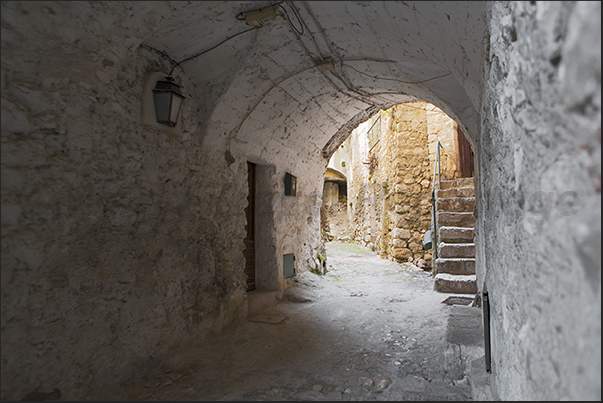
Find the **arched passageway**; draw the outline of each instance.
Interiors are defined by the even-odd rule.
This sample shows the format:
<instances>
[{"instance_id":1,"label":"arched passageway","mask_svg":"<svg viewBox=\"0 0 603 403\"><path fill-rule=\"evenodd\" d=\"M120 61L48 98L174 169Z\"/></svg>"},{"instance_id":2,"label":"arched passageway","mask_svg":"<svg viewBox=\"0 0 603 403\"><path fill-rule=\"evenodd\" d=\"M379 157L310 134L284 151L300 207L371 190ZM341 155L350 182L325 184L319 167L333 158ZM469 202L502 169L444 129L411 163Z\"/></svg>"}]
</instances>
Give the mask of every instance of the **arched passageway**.
<instances>
[{"instance_id":1,"label":"arched passageway","mask_svg":"<svg viewBox=\"0 0 603 403\"><path fill-rule=\"evenodd\" d=\"M69 400L142 370L144 362L163 358L184 341L218 331L246 318L250 309L277 301L294 279L290 270L302 272L319 266L322 177L328 158L357 124L382 108L419 98L444 109L467 135L476 155L477 207L477 273L479 292L488 291L491 303L492 376L495 394L502 399L600 399L600 3L479 2L2 2L2 398L8 400L59 388ZM150 108L155 79L172 73L186 98L176 127L158 125ZM256 207L256 268L256 294L246 292L245 255L248 161L257 166Z\"/></svg>"},{"instance_id":2,"label":"arched passageway","mask_svg":"<svg viewBox=\"0 0 603 403\"><path fill-rule=\"evenodd\" d=\"M329 258L328 272L323 275L307 272L299 273L278 304L221 334L194 342L184 348L176 349L171 357L159 365L151 365L143 376L131 377L119 387L103 390L102 400L157 401L216 400L239 401L363 401L370 400L393 401L424 401L471 400L473 392L468 377L471 361L483 356L483 339L481 335L481 313L480 309L463 306L451 307L441 302L452 296L433 291L433 280L429 274L409 263L401 264L383 259L366 247L349 242L329 242L326 247ZM488 388L482 385L483 397Z\"/></svg>"}]
</instances>

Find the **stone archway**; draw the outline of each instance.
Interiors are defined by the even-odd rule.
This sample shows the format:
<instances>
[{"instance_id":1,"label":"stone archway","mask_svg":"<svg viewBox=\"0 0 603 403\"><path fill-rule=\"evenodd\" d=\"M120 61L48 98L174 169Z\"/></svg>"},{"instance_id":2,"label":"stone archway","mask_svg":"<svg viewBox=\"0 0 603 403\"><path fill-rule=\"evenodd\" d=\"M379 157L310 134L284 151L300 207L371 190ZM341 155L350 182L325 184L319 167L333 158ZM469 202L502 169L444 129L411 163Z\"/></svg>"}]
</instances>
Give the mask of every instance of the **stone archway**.
<instances>
[{"instance_id":1,"label":"stone archway","mask_svg":"<svg viewBox=\"0 0 603 403\"><path fill-rule=\"evenodd\" d=\"M345 175L341 172L333 168L328 167L325 174L322 196L321 217L321 235L325 241L336 239L349 239L347 196L348 183Z\"/></svg>"},{"instance_id":2,"label":"stone archway","mask_svg":"<svg viewBox=\"0 0 603 403\"><path fill-rule=\"evenodd\" d=\"M264 2L2 2L2 396L14 400L37 388L50 391L58 384L74 393L102 388L99 382L141 371L140 361L169 356L170 347L244 319L246 308L244 251L247 161L261 161L274 168L266 182L274 225L267 237L275 287L282 291L290 280L283 277L283 256L293 254L300 268L309 269L316 263L320 242L320 198L327 157L359 120L383 107L420 98L439 107L457 122L476 151L479 243L477 247L479 287L487 283L494 318L505 318L493 324L493 375L502 399L600 399L600 353L600 304L600 193L600 17L600 2L285 2L256 29L247 24L245 16L268 5ZM156 71L172 72L186 96L179 133L141 124L145 77ZM284 195L284 176L288 173L297 177L298 191L294 198ZM543 212L536 196L548 195L550 209Z\"/></svg>"}]
</instances>

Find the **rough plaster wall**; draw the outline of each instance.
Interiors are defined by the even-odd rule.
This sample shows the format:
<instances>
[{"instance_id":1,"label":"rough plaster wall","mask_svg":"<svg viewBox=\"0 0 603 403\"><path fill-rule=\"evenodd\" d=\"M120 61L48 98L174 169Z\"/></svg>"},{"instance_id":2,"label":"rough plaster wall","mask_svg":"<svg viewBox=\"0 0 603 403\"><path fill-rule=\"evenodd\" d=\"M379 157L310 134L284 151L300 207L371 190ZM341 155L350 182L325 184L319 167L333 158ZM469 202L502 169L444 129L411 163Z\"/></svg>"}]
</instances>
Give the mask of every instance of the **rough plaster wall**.
<instances>
[{"instance_id":1,"label":"rough plaster wall","mask_svg":"<svg viewBox=\"0 0 603 403\"><path fill-rule=\"evenodd\" d=\"M2 2L2 361L2 397L15 399L32 390L63 389L66 399L130 372L137 360L158 357L199 329L218 329L245 313L243 254L246 160L270 166L262 199L271 205L264 210L276 227L266 243L275 242L277 277L265 280L287 286L282 276L282 253L295 253L300 271L320 265L316 255L320 249L319 213L327 146L340 128L375 105L389 105L419 97L438 105L465 124L473 136L477 131L476 107L480 102L483 4L467 2L402 3L330 2L311 3L338 58L373 76L366 76L340 65L335 69L357 88L376 95L357 95L329 73L318 74L310 59L318 56L315 50L305 51L281 17L275 24L245 35L174 70L187 95L182 136L174 136L140 125L141 82L149 71L172 69L174 62L211 47L226 36L239 32L242 27L233 17L237 12L264 6L265 2ZM298 176L298 197L283 197L285 171ZM299 10L316 36L320 30L307 11ZM301 41L312 50L312 41L305 35ZM330 51L320 42L325 57Z\"/></svg>"},{"instance_id":2,"label":"rough plaster wall","mask_svg":"<svg viewBox=\"0 0 603 403\"><path fill-rule=\"evenodd\" d=\"M256 247L256 289L271 290L281 290L281 278L278 273L282 273L282 267L279 271L279 264L282 260L279 256L276 248L277 242L274 231L274 214L273 210L274 198L278 197L279 191L277 184L280 178L276 178L276 168L272 165L256 165L256 231L255 235Z\"/></svg>"},{"instance_id":3,"label":"rough plaster wall","mask_svg":"<svg viewBox=\"0 0 603 403\"><path fill-rule=\"evenodd\" d=\"M248 159L275 165L276 171L274 186L280 189L285 171L298 177L298 195L294 198L284 197L281 190L274 194L273 207L277 255L295 252L300 270L312 268L320 246L318 210L321 204L322 182L326 161L351 129L349 124L379 107L410 100L416 95L431 100L456 113L475 133L476 123L474 106L479 104L480 63L483 36L479 34L485 26L483 8L480 4L459 3L458 7L451 7L445 2L424 6L418 3L386 5L380 3L344 2L309 2L307 7L298 3L298 10L307 27L306 33L297 38L282 16L256 31L236 39L186 65L184 69L197 84L201 111L211 111L211 116L201 116L205 145L234 158L233 168L238 175L244 175L240 162ZM212 19L216 29L224 35L238 32L248 27L233 18L232 11L253 9L251 2L209 11L200 13L193 4L181 7L192 10L181 28L167 19L145 43L169 54L177 60L207 46L183 44L181 39L189 35L200 43L215 42L219 38L214 34L212 42L204 38L207 26L195 31L194 20ZM316 59L332 56L336 62L333 70L321 71L312 65ZM433 37L434 28L426 29L425 24L437 27L439 38ZM238 52L237 62L228 62L228 56ZM430 47L420 48L425 40L434 42ZM224 65L225 72L221 76L216 66ZM367 75L358 74L353 68L366 71ZM367 38L375 38L383 48L375 47L375 41ZM298 235L306 241L301 243L294 240ZM452 49L461 49L456 56L451 53ZM373 27L378 25L383 32L377 33ZM468 25L460 30L456 24ZM457 43L447 43L454 37Z\"/></svg>"},{"instance_id":4,"label":"rough plaster wall","mask_svg":"<svg viewBox=\"0 0 603 403\"><path fill-rule=\"evenodd\" d=\"M184 68L198 84L200 103L205 105L217 99L215 104L201 109L213 111L211 116L200 118L208 124L203 129L205 145L234 157L235 161L255 160L276 166L275 187L281 187L285 171L298 177L298 195L294 198L283 197L282 191L275 193L273 210L277 254L296 253L299 270L311 269L318 264L318 251L321 245L319 215L325 166L330 156L360 119L379 109L420 97L439 105L468 126L471 133L478 131L475 106L479 105L483 32L485 25L483 4L469 2L454 4L439 2L426 6L421 3L308 2L308 8L298 3L298 10L306 25L306 33L297 38L282 16L250 35L254 37L250 47L231 69L238 69L219 99L213 92L222 77L204 78L208 57L204 56ZM183 46L176 41L162 39L162 35L180 35L168 26L146 42L163 51L184 56ZM321 72L312 63L322 57L334 57L334 69ZM202 40L189 22L186 29L192 36ZM236 50L250 44L246 36ZM250 4L239 6L240 11L254 9ZM219 23L226 25L229 17L226 12ZM225 55L219 50L218 63Z\"/></svg>"},{"instance_id":5,"label":"rough plaster wall","mask_svg":"<svg viewBox=\"0 0 603 403\"><path fill-rule=\"evenodd\" d=\"M136 47L159 20L164 2L152 6L124 3L56 3L2 2L2 399L18 400L29 392L61 390L65 399L77 399L105 382L117 382L144 370L146 360L160 357L192 336L203 337L205 331L217 330L245 312L242 274L244 223L244 200L236 190L245 185L220 156L201 147L193 98L186 92L182 135L176 136L140 125L142 85L148 72L170 68L156 53ZM179 76L186 90L193 86L183 74Z\"/></svg>"},{"instance_id":6,"label":"rough plaster wall","mask_svg":"<svg viewBox=\"0 0 603 403\"><path fill-rule=\"evenodd\" d=\"M482 134L480 144L479 234L475 236L482 243L477 255L479 287L488 289L491 305L493 385L499 398L505 400L601 400L601 194L600 183L601 153L601 2L498 2L492 4L490 50L483 107Z\"/></svg>"}]
</instances>

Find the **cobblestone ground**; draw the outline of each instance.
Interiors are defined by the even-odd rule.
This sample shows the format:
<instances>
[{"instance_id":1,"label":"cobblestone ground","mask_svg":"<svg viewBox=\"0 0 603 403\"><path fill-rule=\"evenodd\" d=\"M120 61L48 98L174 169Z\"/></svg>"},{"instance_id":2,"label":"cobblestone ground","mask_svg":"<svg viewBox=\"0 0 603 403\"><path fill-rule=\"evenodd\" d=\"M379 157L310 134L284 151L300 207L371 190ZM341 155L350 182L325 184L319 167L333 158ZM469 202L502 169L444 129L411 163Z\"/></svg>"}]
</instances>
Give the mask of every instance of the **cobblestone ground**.
<instances>
[{"instance_id":1,"label":"cobblestone ground","mask_svg":"<svg viewBox=\"0 0 603 403\"><path fill-rule=\"evenodd\" d=\"M267 312L275 319L282 315L287 317L277 324L249 321L225 332L214 339L201 341L198 346L175 354L172 360L152 370L145 377L122 386L118 399L131 400L360 400L412 400L435 401L472 399L467 378L457 379L445 370L446 324L449 306L441 302L450 295L434 292L432 276L410 264L399 264L382 259L366 248L351 243L331 242L327 246L329 272L322 276L311 273L297 275L295 285L288 290L283 301Z\"/></svg>"}]
</instances>

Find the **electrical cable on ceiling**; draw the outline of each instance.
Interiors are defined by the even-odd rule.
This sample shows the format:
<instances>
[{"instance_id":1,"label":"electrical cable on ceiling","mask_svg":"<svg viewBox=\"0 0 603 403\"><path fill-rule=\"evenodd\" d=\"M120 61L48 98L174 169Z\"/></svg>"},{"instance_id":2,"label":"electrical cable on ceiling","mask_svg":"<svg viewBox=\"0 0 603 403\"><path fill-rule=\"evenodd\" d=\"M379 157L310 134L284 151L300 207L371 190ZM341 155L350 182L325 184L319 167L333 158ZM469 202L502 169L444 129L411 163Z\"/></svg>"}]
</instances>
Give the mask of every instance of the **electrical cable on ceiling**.
<instances>
[{"instance_id":1,"label":"electrical cable on ceiling","mask_svg":"<svg viewBox=\"0 0 603 403\"><path fill-rule=\"evenodd\" d=\"M302 1L302 3L305 8L307 13L311 16L325 43L328 47L334 57L338 59L341 65L343 65L344 58L337 53L332 42L328 38L325 30L320 23L318 19L306 1ZM391 92L369 93L355 86L345 77L345 74L342 70L342 76L334 71L330 71L331 74L336 77L351 91L363 97L368 98L383 95L393 95L406 94L402 92ZM390 100L380 97L383 101L392 102ZM393 62L395 61L381 60L388 62ZM308 30L308 31L312 37L311 31ZM374 61L380 61L375 59Z\"/></svg>"},{"instance_id":2,"label":"electrical cable on ceiling","mask_svg":"<svg viewBox=\"0 0 603 403\"><path fill-rule=\"evenodd\" d=\"M296 35L298 40L302 45L305 48L306 52L313 61L314 59L310 54L309 50L305 46L301 40L300 36L305 32L307 32L314 45L317 54L321 61L324 61L324 58L320 49L313 34L308 28L304 21L301 17L298 10L292 2L286 1L287 5L293 10L299 22L302 27L301 33L296 27L294 27L290 19L288 17L289 26L299 35ZM284 10L282 6L280 7Z\"/></svg>"},{"instance_id":3,"label":"electrical cable on ceiling","mask_svg":"<svg viewBox=\"0 0 603 403\"><path fill-rule=\"evenodd\" d=\"M139 46L142 48L155 52L164 57L171 63L177 65L175 64L179 64L166 53L150 46L145 44L140 44Z\"/></svg>"},{"instance_id":4,"label":"electrical cable on ceiling","mask_svg":"<svg viewBox=\"0 0 603 403\"><path fill-rule=\"evenodd\" d=\"M302 4L308 13L311 17L313 19L314 23L319 30L327 46L331 52L332 56L338 57L336 58L340 60L343 58L341 56L337 54L337 53L333 47L332 44L327 37L324 29L313 12L309 6L306 1L302 1Z\"/></svg>"},{"instance_id":5,"label":"electrical cable on ceiling","mask_svg":"<svg viewBox=\"0 0 603 403\"><path fill-rule=\"evenodd\" d=\"M339 74L332 69L328 71L335 77L341 81L349 91L359 95L362 99L360 99L347 93L346 95L370 105L376 106L375 104L370 98L371 96L378 95L368 93L360 89L349 83L345 76ZM343 59L336 51L328 38L324 29L318 20L316 16L305 0L301 3L313 20L314 24L319 31L324 41L331 53L330 59L333 60L333 56L337 59L341 65L343 63ZM307 26L300 17L300 19L305 26L309 35L312 39L322 61L324 61L319 47L311 31L307 27ZM334 85L328 77L326 71L321 71L327 81L339 91L345 93ZM287 2L293 10L295 7ZM300 41L302 40L298 37Z\"/></svg>"},{"instance_id":6,"label":"electrical cable on ceiling","mask_svg":"<svg viewBox=\"0 0 603 403\"><path fill-rule=\"evenodd\" d=\"M450 73L448 73L438 76L423 80L417 81L405 81L397 79L391 78L374 76L361 71L355 68L354 66L347 64L342 64L347 67L349 67L360 74L367 76L371 78L383 80L394 81L407 84L419 84L430 81L450 75Z\"/></svg>"},{"instance_id":7,"label":"electrical cable on ceiling","mask_svg":"<svg viewBox=\"0 0 603 403\"><path fill-rule=\"evenodd\" d=\"M295 26L292 22L290 18L289 14L285 8L281 5L284 2L279 2L281 3L275 4L283 10L288 21L290 26L299 34L297 35L303 35L304 33L304 25L298 12L297 9L287 2L288 5L290 6L294 13L301 27L301 30L296 27Z\"/></svg>"},{"instance_id":8,"label":"electrical cable on ceiling","mask_svg":"<svg viewBox=\"0 0 603 403\"><path fill-rule=\"evenodd\" d=\"M212 47L192 56L186 58L179 62L175 62L175 65L170 72L170 76L176 67L182 68L182 64L200 56L218 47L228 41L238 36L257 29L261 28L261 26L255 26L251 28L237 33L225 39Z\"/></svg>"},{"instance_id":9,"label":"electrical cable on ceiling","mask_svg":"<svg viewBox=\"0 0 603 403\"><path fill-rule=\"evenodd\" d=\"M329 85L331 86L337 91L343 94L358 100L371 106L375 106L375 104L371 102L357 97L345 92L339 88L335 84L329 77L326 73L319 68L319 71L323 76ZM324 59L312 34L303 20L299 15L295 7L291 2L286 2L292 9L296 10L296 15L301 23L302 27L305 27L315 46L320 58L324 63ZM301 39L299 33L300 31L296 29L292 26L296 38L299 42L307 56L314 62L314 67L318 67L323 64L317 64L315 60L312 56L309 50ZM289 24L292 25L292 21L288 20Z\"/></svg>"},{"instance_id":10,"label":"electrical cable on ceiling","mask_svg":"<svg viewBox=\"0 0 603 403\"><path fill-rule=\"evenodd\" d=\"M225 39L212 47L194 55L186 58L179 62L174 61L170 58L171 62L172 60L174 64L170 72L170 76L172 74L176 67L180 67L182 70L182 64L200 56L207 53L223 44L232 39L238 36L262 27L263 27L263 23L261 22L257 25L255 25L251 28L237 33ZM251 10L246 12L241 12L236 15L236 19L240 21L246 21L246 15L251 13L260 12L264 10L278 6L282 5L283 1L281 1L260 9ZM289 18L288 13L286 18Z\"/></svg>"}]
</instances>

